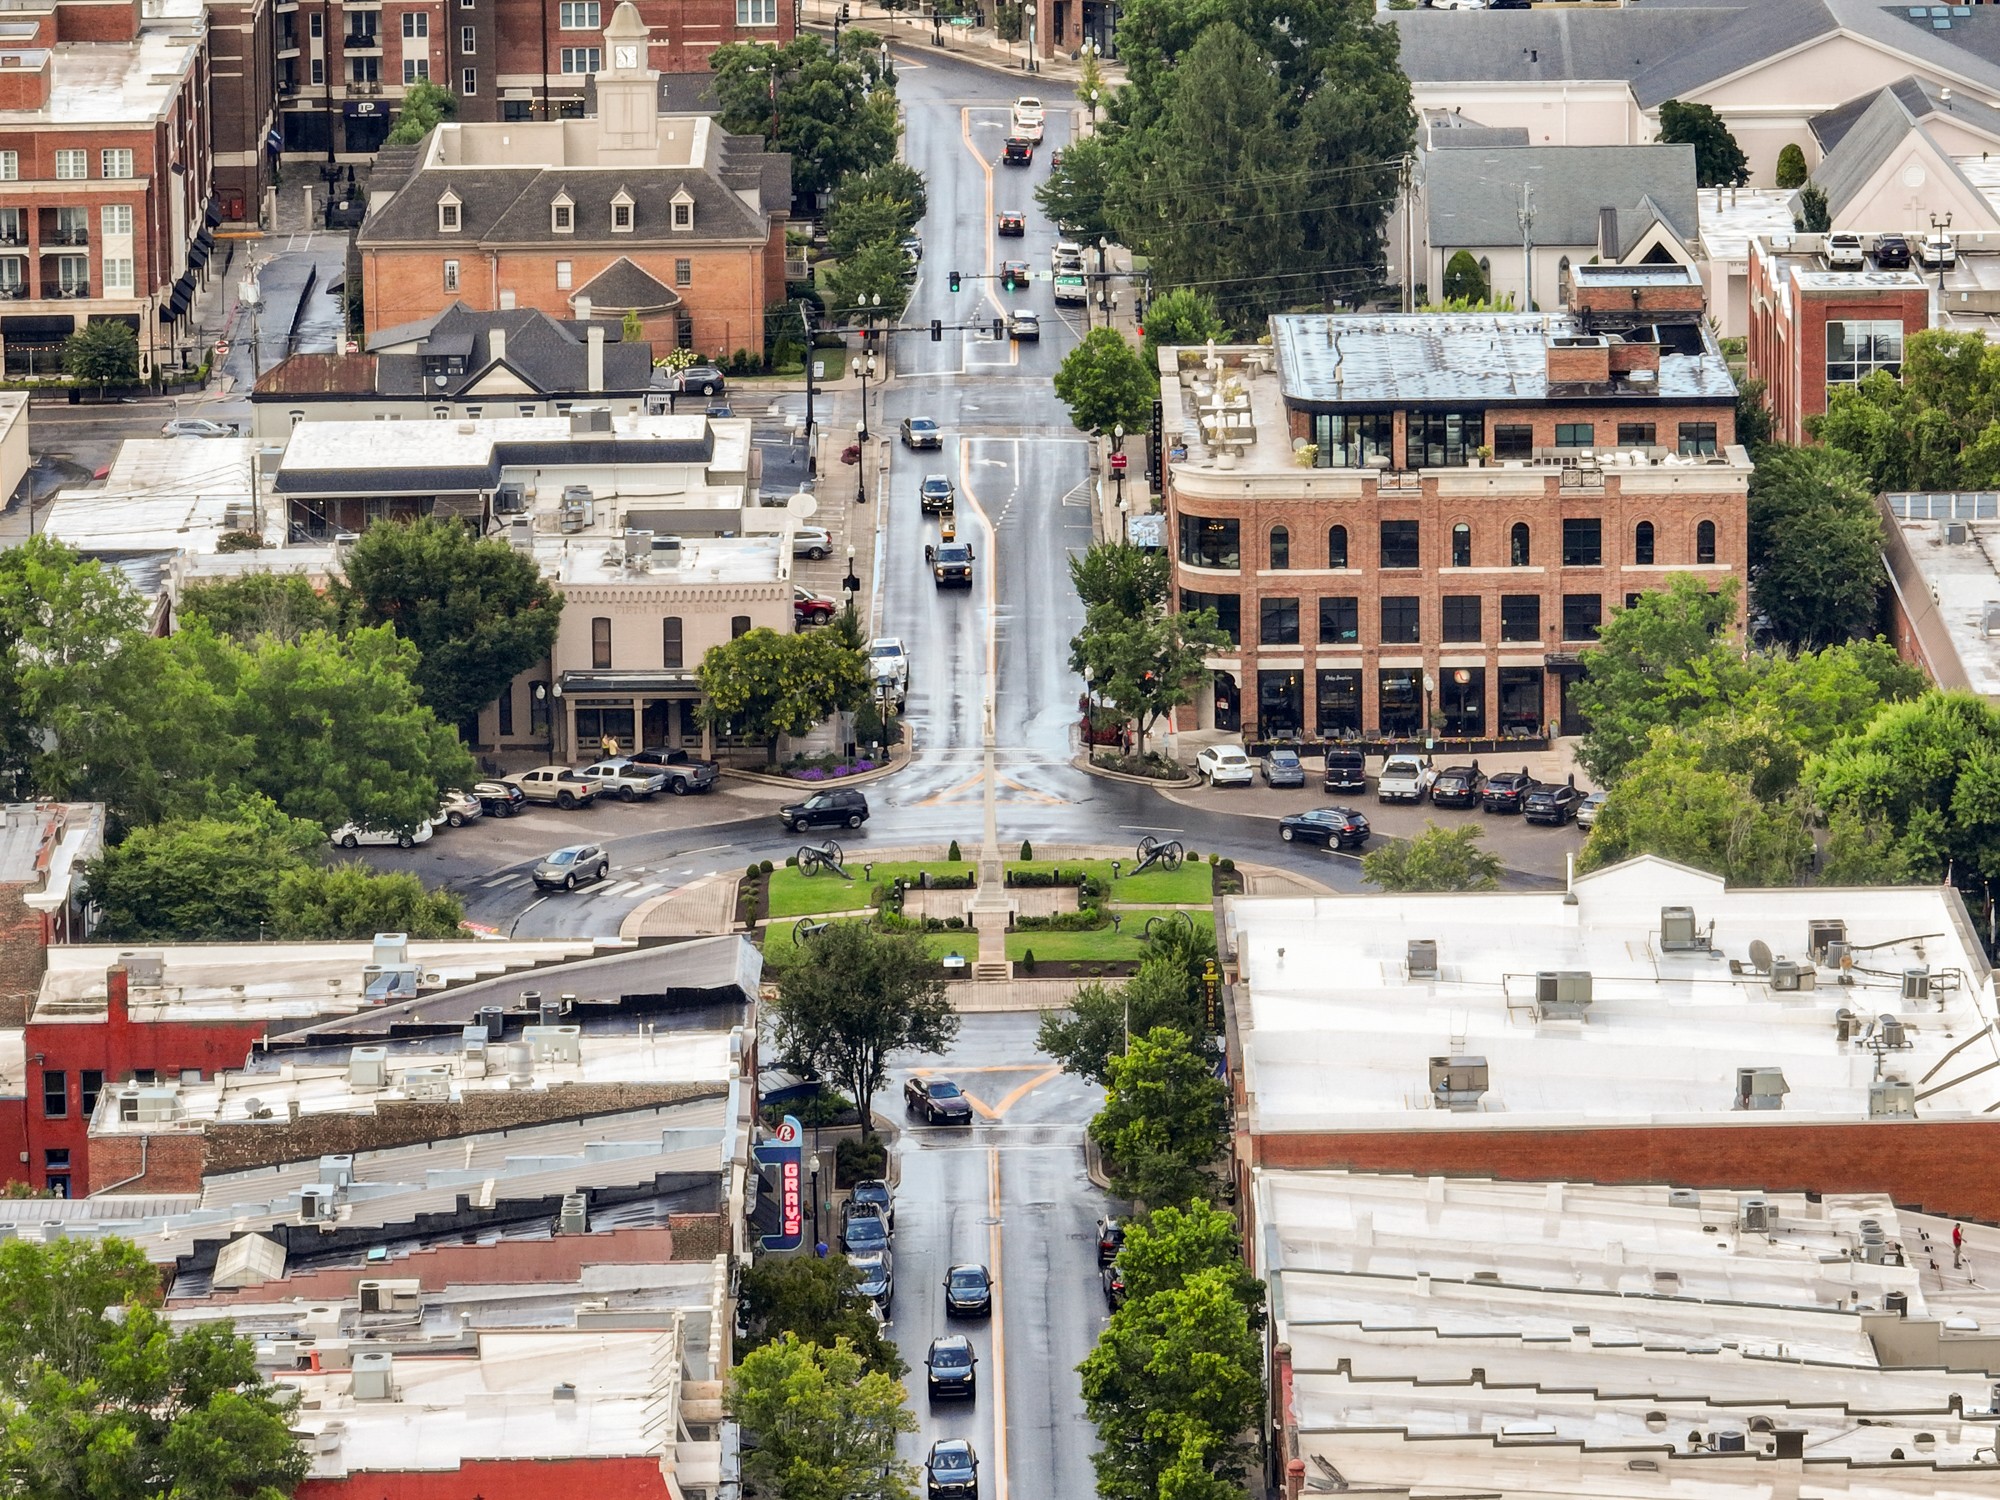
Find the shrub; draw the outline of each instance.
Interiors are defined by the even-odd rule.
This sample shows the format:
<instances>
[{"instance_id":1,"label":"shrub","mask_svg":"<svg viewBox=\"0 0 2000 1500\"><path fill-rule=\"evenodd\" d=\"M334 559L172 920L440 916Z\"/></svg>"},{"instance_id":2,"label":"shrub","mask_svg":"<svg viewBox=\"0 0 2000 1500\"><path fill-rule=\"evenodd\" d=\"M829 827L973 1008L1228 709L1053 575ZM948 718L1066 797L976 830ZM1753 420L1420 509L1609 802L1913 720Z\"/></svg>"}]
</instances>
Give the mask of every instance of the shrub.
<instances>
[{"instance_id":1,"label":"shrub","mask_svg":"<svg viewBox=\"0 0 2000 1500\"><path fill-rule=\"evenodd\" d=\"M1202 857L1199 853L1193 850L1187 850L1185 857L1188 861L1200 863Z\"/></svg>"},{"instance_id":2,"label":"shrub","mask_svg":"<svg viewBox=\"0 0 2000 1500\"><path fill-rule=\"evenodd\" d=\"M796 854L786 856L784 863L786 868L795 868L797 865L797 858Z\"/></svg>"},{"instance_id":3,"label":"shrub","mask_svg":"<svg viewBox=\"0 0 2000 1500\"><path fill-rule=\"evenodd\" d=\"M955 839L950 842L947 853L947 860L951 862L961 862L962 856L959 843Z\"/></svg>"},{"instance_id":4,"label":"shrub","mask_svg":"<svg viewBox=\"0 0 2000 1500\"><path fill-rule=\"evenodd\" d=\"M1023 840L1019 852L1019 859L1024 862L1030 861L1034 858L1032 845L1028 840Z\"/></svg>"},{"instance_id":5,"label":"shrub","mask_svg":"<svg viewBox=\"0 0 2000 1500\"><path fill-rule=\"evenodd\" d=\"M761 868L759 863L754 861L746 867L746 878L753 881L759 877Z\"/></svg>"},{"instance_id":6,"label":"shrub","mask_svg":"<svg viewBox=\"0 0 2000 1500\"><path fill-rule=\"evenodd\" d=\"M863 1140L842 1140L835 1146L835 1187L850 1188L858 1181L881 1178L886 1172L886 1144L880 1137Z\"/></svg>"},{"instance_id":7,"label":"shrub","mask_svg":"<svg viewBox=\"0 0 2000 1500\"><path fill-rule=\"evenodd\" d=\"M1087 906L1073 912L1062 912L1017 918L1015 925L1019 930L1088 931L1100 929L1109 924L1109 919L1099 907Z\"/></svg>"},{"instance_id":8,"label":"shrub","mask_svg":"<svg viewBox=\"0 0 2000 1500\"><path fill-rule=\"evenodd\" d=\"M1031 973L1035 971L1037 961L1033 949L1024 950L1021 966L1023 971Z\"/></svg>"},{"instance_id":9,"label":"shrub","mask_svg":"<svg viewBox=\"0 0 2000 1500\"><path fill-rule=\"evenodd\" d=\"M1802 149L1797 143L1788 143L1782 148L1776 163L1775 180L1779 188L1789 190L1802 186L1808 178L1809 173Z\"/></svg>"},{"instance_id":10,"label":"shrub","mask_svg":"<svg viewBox=\"0 0 2000 1500\"><path fill-rule=\"evenodd\" d=\"M773 873L774 866L771 860L765 858L758 867L761 874L766 875Z\"/></svg>"},{"instance_id":11,"label":"shrub","mask_svg":"<svg viewBox=\"0 0 2000 1500\"><path fill-rule=\"evenodd\" d=\"M1234 872L1236 869L1236 864L1233 858L1224 857L1219 863L1219 868L1225 872Z\"/></svg>"}]
</instances>

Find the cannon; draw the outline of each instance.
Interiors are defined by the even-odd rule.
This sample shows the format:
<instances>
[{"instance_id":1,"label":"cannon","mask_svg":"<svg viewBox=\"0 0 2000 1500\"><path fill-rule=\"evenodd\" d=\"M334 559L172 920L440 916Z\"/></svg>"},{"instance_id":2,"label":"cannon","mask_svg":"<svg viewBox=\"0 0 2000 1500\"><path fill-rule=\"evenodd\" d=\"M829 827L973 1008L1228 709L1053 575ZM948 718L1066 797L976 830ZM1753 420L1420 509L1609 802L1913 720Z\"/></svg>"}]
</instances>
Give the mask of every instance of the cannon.
<instances>
[{"instance_id":1,"label":"cannon","mask_svg":"<svg viewBox=\"0 0 2000 1500\"><path fill-rule=\"evenodd\" d=\"M1164 940L1179 933L1190 939L1195 935L1194 921L1186 911L1174 912L1148 917L1143 930L1143 937L1148 941L1158 938Z\"/></svg>"},{"instance_id":2,"label":"cannon","mask_svg":"<svg viewBox=\"0 0 2000 1500\"><path fill-rule=\"evenodd\" d=\"M817 937L827 931L831 923L823 920L815 921L809 917L800 917L793 929L794 944L802 946L807 940Z\"/></svg>"},{"instance_id":3,"label":"cannon","mask_svg":"<svg viewBox=\"0 0 2000 1500\"><path fill-rule=\"evenodd\" d=\"M1129 874L1136 876L1157 863L1169 870L1178 870L1184 861L1183 845L1177 840L1159 840L1148 834L1140 842L1137 848L1139 862Z\"/></svg>"},{"instance_id":4,"label":"cannon","mask_svg":"<svg viewBox=\"0 0 2000 1500\"><path fill-rule=\"evenodd\" d=\"M830 840L819 846L803 845L798 849L795 857L797 866L803 876L812 877L823 871L828 871L843 879L850 878L844 867L843 853L837 842Z\"/></svg>"}]
</instances>

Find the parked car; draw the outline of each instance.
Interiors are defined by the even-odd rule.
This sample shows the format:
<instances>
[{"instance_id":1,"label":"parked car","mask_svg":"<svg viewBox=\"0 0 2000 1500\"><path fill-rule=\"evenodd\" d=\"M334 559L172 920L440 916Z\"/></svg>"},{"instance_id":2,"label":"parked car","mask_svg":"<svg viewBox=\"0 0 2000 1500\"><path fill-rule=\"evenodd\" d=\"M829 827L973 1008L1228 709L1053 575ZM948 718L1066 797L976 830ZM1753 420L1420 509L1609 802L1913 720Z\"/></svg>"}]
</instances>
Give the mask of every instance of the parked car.
<instances>
[{"instance_id":1,"label":"parked car","mask_svg":"<svg viewBox=\"0 0 2000 1500\"><path fill-rule=\"evenodd\" d=\"M1035 143L1025 137L1011 136L1005 141L1002 160L1004 165L1015 166L1025 166L1032 163Z\"/></svg>"},{"instance_id":2,"label":"parked car","mask_svg":"<svg viewBox=\"0 0 2000 1500\"><path fill-rule=\"evenodd\" d=\"M893 1300L893 1253L888 1248L878 1250L853 1253L848 1257L857 1274L858 1280L857 1290L869 1298L883 1319L889 1318Z\"/></svg>"},{"instance_id":3,"label":"parked car","mask_svg":"<svg viewBox=\"0 0 2000 1500\"><path fill-rule=\"evenodd\" d=\"M1056 272L1079 271L1084 270L1083 250L1081 243L1068 239L1063 239L1056 244L1051 253L1052 270Z\"/></svg>"},{"instance_id":4,"label":"parked car","mask_svg":"<svg viewBox=\"0 0 2000 1500\"><path fill-rule=\"evenodd\" d=\"M1272 749L1263 759L1261 773L1266 784L1272 787L1305 787L1305 771L1299 756L1295 751L1288 749Z\"/></svg>"},{"instance_id":5,"label":"parked car","mask_svg":"<svg viewBox=\"0 0 2000 1500\"><path fill-rule=\"evenodd\" d=\"M947 1437L933 1443L926 1461L926 1500L979 1500L977 1453L967 1440Z\"/></svg>"},{"instance_id":6,"label":"parked car","mask_svg":"<svg viewBox=\"0 0 2000 1500\"><path fill-rule=\"evenodd\" d=\"M1125 1239L1125 1226L1123 1221L1115 1217L1107 1216L1097 1220L1096 1227L1097 1264L1100 1268L1111 1264L1123 1246Z\"/></svg>"},{"instance_id":7,"label":"parked car","mask_svg":"<svg viewBox=\"0 0 2000 1500\"><path fill-rule=\"evenodd\" d=\"M1115 1259L1111 1264L1100 1269L1100 1278L1108 1310L1115 1312L1126 1298L1126 1278L1122 1268Z\"/></svg>"},{"instance_id":8,"label":"parked car","mask_svg":"<svg viewBox=\"0 0 2000 1500\"><path fill-rule=\"evenodd\" d=\"M928 1393L932 1399L961 1396L970 1399L976 1399L976 1357L968 1339L962 1335L947 1335L932 1339L925 1358Z\"/></svg>"},{"instance_id":9,"label":"parked car","mask_svg":"<svg viewBox=\"0 0 2000 1500\"><path fill-rule=\"evenodd\" d=\"M974 551L968 542L952 542L939 545L926 551L932 552L931 563L935 588L960 587L970 590L973 584Z\"/></svg>"},{"instance_id":10,"label":"parked car","mask_svg":"<svg viewBox=\"0 0 2000 1500\"><path fill-rule=\"evenodd\" d=\"M1487 8L1484 0L1429 0L1430 8L1441 10L1478 10Z\"/></svg>"},{"instance_id":11,"label":"parked car","mask_svg":"<svg viewBox=\"0 0 2000 1500\"><path fill-rule=\"evenodd\" d=\"M1323 779L1323 790L1330 792L1357 792L1366 790L1365 757L1360 751L1328 750L1325 755L1325 769Z\"/></svg>"},{"instance_id":12,"label":"parked car","mask_svg":"<svg viewBox=\"0 0 2000 1500\"><path fill-rule=\"evenodd\" d=\"M442 822L448 826L455 828L480 818L485 810L479 796L461 789L453 788L445 791L441 800L440 811L432 823Z\"/></svg>"},{"instance_id":13,"label":"parked car","mask_svg":"<svg viewBox=\"0 0 2000 1500\"><path fill-rule=\"evenodd\" d=\"M793 538L793 552L795 557L803 557L817 561L829 556L832 550L832 539L830 531L823 527L813 526L801 526L795 530Z\"/></svg>"},{"instance_id":14,"label":"parked car","mask_svg":"<svg viewBox=\"0 0 2000 1500\"><path fill-rule=\"evenodd\" d=\"M867 1253L889 1249L890 1235L888 1225L874 1205L849 1201L840 1233L841 1249L851 1253Z\"/></svg>"},{"instance_id":15,"label":"parked car","mask_svg":"<svg viewBox=\"0 0 2000 1500\"><path fill-rule=\"evenodd\" d=\"M706 415L711 418L728 418L733 417L733 409L727 402L710 402L706 408Z\"/></svg>"},{"instance_id":16,"label":"parked car","mask_svg":"<svg viewBox=\"0 0 2000 1500\"><path fill-rule=\"evenodd\" d=\"M1438 772L1431 786L1431 801L1436 807L1469 808L1479 805L1486 778L1476 763L1471 765L1450 766Z\"/></svg>"},{"instance_id":17,"label":"parked car","mask_svg":"<svg viewBox=\"0 0 2000 1500\"><path fill-rule=\"evenodd\" d=\"M1556 783L1542 783L1535 786L1525 796L1522 810L1525 821L1561 826L1574 818L1583 799L1583 793L1572 784Z\"/></svg>"},{"instance_id":18,"label":"parked car","mask_svg":"<svg viewBox=\"0 0 2000 1500\"><path fill-rule=\"evenodd\" d=\"M820 792L799 803L785 805L779 809L780 822L787 832L796 832L816 828L837 827L858 828L869 818L869 808L865 795L859 791L843 789Z\"/></svg>"},{"instance_id":19,"label":"parked car","mask_svg":"<svg viewBox=\"0 0 2000 1500\"><path fill-rule=\"evenodd\" d=\"M1283 841L1317 844L1330 848L1361 848L1370 840L1372 831L1365 816L1353 809L1337 806L1312 808L1280 819L1280 836Z\"/></svg>"},{"instance_id":20,"label":"parked car","mask_svg":"<svg viewBox=\"0 0 2000 1500\"><path fill-rule=\"evenodd\" d=\"M1578 827L1588 830L1593 827L1609 794L1599 789L1587 795L1577 809L1575 820Z\"/></svg>"},{"instance_id":21,"label":"parked car","mask_svg":"<svg viewBox=\"0 0 2000 1500\"><path fill-rule=\"evenodd\" d=\"M561 848L551 852L535 865L531 876L538 888L573 890L580 883L587 881L602 881L608 876L609 864L608 853L599 845L579 845Z\"/></svg>"},{"instance_id":22,"label":"parked car","mask_svg":"<svg viewBox=\"0 0 2000 1500\"><path fill-rule=\"evenodd\" d=\"M705 365L695 365L684 370L681 375L680 391L707 396L723 395L726 388L726 380L722 372L713 366Z\"/></svg>"},{"instance_id":23,"label":"parked car","mask_svg":"<svg viewBox=\"0 0 2000 1500\"><path fill-rule=\"evenodd\" d=\"M922 417L906 417L901 424L901 436L904 446L910 449L941 449L943 441L941 428L934 419Z\"/></svg>"},{"instance_id":24,"label":"parked car","mask_svg":"<svg viewBox=\"0 0 2000 1500\"><path fill-rule=\"evenodd\" d=\"M1207 780L1211 786L1234 785L1252 785L1255 778L1255 765L1241 745L1224 744L1204 747L1197 755L1195 764L1198 776Z\"/></svg>"},{"instance_id":25,"label":"parked car","mask_svg":"<svg viewBox=\"0 0 2000 1500\"><path fill-rule=\"evenodd\" d=\"M1534 785L1534 779L1524 767L1520 772L1500 772L1489 777L1481 798L1482 811L1489 813L1516 813L1521 811L1525 797Z\"/></svg>"},{"instance_id":26,"label":"parked car","mask_svg":"<svg viewBox=\"0 0 2000 1500\"><path fill-rule=\"evenodd\" d=\"M518 787L529 801L553 804L565 810L587 805L597 797L599 788L596 782L584 779L576 770L565 766L551 765L503 778Z\"/></svg>"},{"instance_id":27,"label":"parked car","mask_svg":"<svg viewBox=\"0 0 2000 1500\"><path fill-rule=\"evenodd\" d=\"M584 779L596 783L601 794L615 796L626 802L633 802L642 797L649 798L664 788L667 780L664 772L653 766L641 764L629 757L610 757L582 767L577 774Z\"/></svg>"},{"instance_id":28,"label":"parked car","mask_svg":"<svg viewBox=\"0 0 2000 1500\"><path fill-rule=\"evenodd\" d=\"M328 842L350 850L362 845L379 846L395 846L407 849L426 842L433 836L434 828L428 821L411 831L403 832L370 829L351 822L331 831Z\"/></svg>"},{"instance_id":29,"label":"parked car","mask_svg":"<svg viewBox=\"0 0 2000 1500\"><path fill-rule=\"evenodd\" d=\"M1865 268L1866 259L1862 239L1858 233L1842 232L1827 235L1823 256L1829 269L1844 270Z\"/></svg>"},{"instance_id":30,"label":"parked car","mask_svg":"<svg viewBox=\"0 0 2000 1500\"><path fill-rule=\"evenodd\" d=\"M719 780L720 767L717 762L696 759L683 749L648 748L636 751L631 758L639 766L658 769L666 778L666 790L677 796L712 790Z\"/></svg>"},{"instance_id":31,"label":"parked car","mask_svg":"<svg viewBox=\"0 0 2000 1500\"><path fill-rule=\"evenodd\" d=\"M906 1112L919 1115L929 1124L949 1123L972 1124L972 1112L970 1103L956 1083L947 1078L935 1077L912 1077L906 1083L904 1093Z\"/></svg>"},{"instance_id":32,"label":"parked car","mask_svg":"<svg viewBox=\"0 0 2000 1500\"><path fill-rule=\"evenodd\" d=\"M838 607L833 599L795 586L793 612L796 624L823 624L832 619Z\"/></svg>"},{"instance_id":33,"label":"parked car","mask_svg":"<svg viewBox=\"0 0 2000 1500\"><path fill-rule=\"evenodd\" d=\"M946 1316L989 1316L991 1312L992 1278L986 1266L970 1263L950 1266L944 1284Z\"/></svg>"},{"instance_id":34,"label":"parked car","mask_svg":"<svg viewBox=\"0 0 2000 1500\"><path fill-rule=\"evenodd\" d=\"M472 787L471 792L488 815L499 817L512 817L524 809L527 799L519 787L509 782L496 780L481 780Z\"/></svg>"},{"instance_id":35,"label":"parked car","mask_svg":"<svg viewBox=\"0 0 2000 1500\"><path fill-rule=\"evenodd\" d=\"M1014 309L1008 317L1008 330L1010 338L1016 341L1039 341L1039 316L1030 310Z\"/></svg>"},{"instance_id":36,"label":"parked car","mask_svg":"<svg viewBox=\"0 0 2000 1500\"><path fill-rule=\"evenodd\" d=\"M874 1204L893 1232L894 1216L892 1194L888 1184L881 1179L871 1179L857 1182L851 1191L851 1201Z\"/></svg>"},{"instance_id":37,"label":"parked car","mask_svg":"<svg viewBox=\"0 0 2000 1500\"><path fill-rule=\"evenodd\" d=\"M191 437L200 438L214 438L233 437L237 435L236 425L199 418L178 418L169 421L162 426L162 436L169 438Z\"/></svg>"},{"instance_id":38,"label":"parked car","mask_svg":"<svg viewBox=\"0 0 2000 1500\"><path fill-rule=\"evenodd\" d=\"M1924 267L1934 269L1954 266L1956 262L1955 243L1949 235L1940 232L1918 236L1916 254L1919 261Z\"/></svg>"},{"instance_id":39,"label":"parked car","mask_svg":"<svg viewBox=\"0 0 2000 1500\"><path fill-rule=\"evenodd\" d=\"M955 508L955 487L949 475L942 473L931 473L923 476L920 482L919 494L921 510L926 514L948 513Z\"/></svg>"},{"instance_id":40,"label":"parked car","mask_svg":"<svg viewBox=\"0 0 2000 1500\"><path fill-rule=\"evenodd\" d=\"M1009 210L998 214L996 224L996 234L1003 237L1025 237L1025 216L1022 212Z\"/></svg>"},{"instance_id":41,"label":"parked car","mask_svg":"<svg viewBox=\"0 0 2000 1500\"><path fill-rule=\"evenodd\" d=\"M1911 250L1908 242L1901 234L1880 234L1876 240L1874 255L1878 266L1884 269L1907 268L1911 260Z\"/></svg>"},{"instance_id":42,"label":"parked car","mask_svg":"<svg viewBox=\"0 0 2000 1500\"><path fill-rule=\"evenodd\" d=\"M1015 135L1025 137L1037 142L1042 140L1045 128L1045 109L1041 99L1033 96L1020 96L1014 103L1011 113L1012 130Z\"/></svg>"},{"instance_id":43,"label":"parked car","mask_svg":"<svg viewBox=\"0 0 2000 1500\"><path fill-rule=\"evenodd\" d=\"M1064 156L1063 148L1056 148L1050 152L1050 166L1052 171L1058 170L1062 167Z\"/></svg>"},{"instance_id":44,"label":"parked car","mask_svg":"<svg viewBox=\"0 0 2000 1500\"><path fill-rule=\"evenodd\" d=\"M1414 756L1396 755L1386 759L1377 779L1377 802L1403 801L1420 804L1429 792L1434 775L1432 769Z\"/></svg>"},{"instance_id":45,"label":"parked car","mask_svg":"<svg viewBox=\"0 0 2000 1500\"><path fill-rule=\"evenodd\" d=\"M924 249L921 237L914 234L903 236L899 241L899 245L912 267L919 265L923 257Z\"/></svg>"}]
</instances>

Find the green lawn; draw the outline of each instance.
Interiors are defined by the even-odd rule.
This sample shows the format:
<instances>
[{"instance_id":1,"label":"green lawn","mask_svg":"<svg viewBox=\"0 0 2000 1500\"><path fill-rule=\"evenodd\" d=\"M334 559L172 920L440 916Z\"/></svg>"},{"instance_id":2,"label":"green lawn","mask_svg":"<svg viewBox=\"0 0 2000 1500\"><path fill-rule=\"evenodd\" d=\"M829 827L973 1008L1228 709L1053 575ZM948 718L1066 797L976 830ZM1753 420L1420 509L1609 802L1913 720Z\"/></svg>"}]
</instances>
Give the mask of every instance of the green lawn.
<instances>
[{"instance_id":1,"label":"green lawn","mask_svg":"<svg viewBox=\"0 0 2000 1500\"><path fill-rule=\"evenodd\" d=\"M969 874L975 868L967 862L875 862L872 879L863 876L864 860L851 854L846 867L856 879L843 881L828 871L808 877L795 868L775 868L770 877L769 915L774 918L860 910L870 905L873 885L891 883L900 874L915 883L920 871L928 870L935 874Z\"/></svg>"},{"instance_id":2,"label":"green lawn","mask_svg":"<svg viewBox=\"0 0 2000 1500\"><path fill-rule=\"evenodd\" d=\"M1211 866L1187 861L1177 870L1171 871L1159 864L1136 878L1125 874L1113 882L1110 900L1114 902L1181 904L1206 904L1212 899ZM1113 876L1109 860L1060 861L1063 870L1074 870L1080 865L1088 874L1108 881ZM1050 871L1057 868L1058 862L1037 860L1024 864L1018 861L1007 862L1006 870ZM1122 867L1128 870L1139 861L1135 858L1121 860Z\"/></svg>"},{"instance_id":3,"label":"green lawn","mask_svg":"<svg viewBox=\"0 0 2000 1500\"><path fill-rule=\"evenodd\" d=\"M955 951L965 958L968 965L977 959L978 937L970 928L952 932L924 934L925 944L933 955L940 959ZM794 918L764 928L763 952L767 963L780 966L790 961L796 950L793 934Z\"/></svg>"},{"instance_id":4,"label":"green lawn","mask_svg":"<svg viewBox=\"0 0 2000 1500\"><path fill-rule=\"evenodd\" d=\"M1115 933L1108 927L1093 931L1015 931L1008 934L1006 940L1006 957L1018 963L1031 948L1039 961L1074 960L1084 962L1103 962L1137 959L1145 955L1143 936L1145 916L1134 912L1127 917L1120 932ZM1191 913L1198 927L1213 932L1213 913Z\"/></svg>"}]
</instances>

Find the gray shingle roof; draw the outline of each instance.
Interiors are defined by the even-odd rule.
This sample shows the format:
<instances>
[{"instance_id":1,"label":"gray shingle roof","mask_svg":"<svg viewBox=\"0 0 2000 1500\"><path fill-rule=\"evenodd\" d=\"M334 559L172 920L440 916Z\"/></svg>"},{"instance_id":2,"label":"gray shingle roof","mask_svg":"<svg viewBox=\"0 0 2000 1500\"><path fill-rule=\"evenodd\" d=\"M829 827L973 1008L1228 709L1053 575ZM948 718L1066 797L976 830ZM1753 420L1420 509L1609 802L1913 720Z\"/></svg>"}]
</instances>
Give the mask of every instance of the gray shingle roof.
<instances>
[{"instance_id":1,"label":"gray shingle roof","mask_svg":"<svg viewBox=\"0 0 2000 1500\"><path fill-rule=\"evenodd\" d=\"M1940 145L1924 130L1895 88L1885 88L1877 92L1867 106L1841 136L1838 145L1826 155L1812 174L1812 181L1826 193L1829 210L1836 218L1877 173L1884 162L1914 133L1922 137L1936 155L1940 170L1951 172L1974 199L1981 197L1979 190L1965 178Z\"/></svg>"},{"instance_id":2,"label":"gray shingle roof","mask_svg":"<svg viewBox=\"0 0 2000 1500\"><path fill-rule=\"evenodd\" d=\"M1989 136L2000 143L2000 111L1960 90L1948 90L1916 75L1907 75L1887 87L1919 123L1934 118L1948 119L1963 127ZM1822 153L1830 153L1883 90L1873 90L1813 117L1809 124Z\"/></svg>"},{"instance_id":3,"label":"gray shingle roof","mask_svg":"<svg viewBox=\"0 0 2000 1500\"><path fill-rule=\"evenodd\" d=\"M1498 80L1514 82L1609 80L1631 79L1702 43L1704 38L1737 17L1734 7L1697 8L1656 6L1650 1L1640 7L1572 12L1555 8L1520 11L1447 12L1422 10L1389 13L1388 20L1400 30L1402 67L1414 83Z\"/></svg>"},{"instance_id":4,"label":"gray shingle roof","mask_svg":"<svg viewBox=\"0 0 2000 1500\"><path fill-rule=\"evenodd\" d=\"M1724 23L1706 29L1686 50L1660 60L1632 79L1634 94L1643 108L1653 108L1810 41L1833 33L1839 26L1826 0L1762 0L1737 12Z\"/></svg>"},{"instance_id":5,"label":"gray shingle roof","mask_svg":"<svg viewBox=\"0 0 2000 1500\"><path fill-rule=\"evenodd\" d=\"M1631 244L1661 217L1684 243L1691 243L1698 229L1694 147L1658 144L1631 146L1524 146L1426 152L1423 159L1424 196L1430 245L1446 248L1513 243L1520 239L1518 215L1523 182L1533 185L1534 239L1541 244L1597 244L1601 208L1617 208L1620 236Z\"/></svg>"},{"instance_id":6,"label":"gray shingle roof","mask_svg":"<svg viewBox=\"0 0 2000 1500\"><path fill-rule=\"evenodd\" d=\"M627 258L621 257L592 279L570 299L573 307L577 296L588 297L593 309L621 313L628 310L646 314L658 313L679 306L683 300L677 293Z\"/></svg>"},{"instance_id":7,"label":"gray shingle roof","mask_svg":"<svg viewBox=\"0 0 2000 1500\"><path fill-rule=\"evenodd\" d=\"M559 191L567 194L574 206L576 232L564 242L596 245L612 241L656 244L671 239L688 243L764 239L767 231L762 218L716 177L699 169L651 167L517 169L444 167L418 172L391 200L371 213L359 236L361 245L398 243L543 244L552 241L551 206ZM695 200L693 230L676 232L669 228L669 201L683 189ZM612 233L612 200L622 191L634 199L634 227L629 233ZM461 230L440 231L438 205L448 191L459 199Z\"/></svg>"}]
</instances>

